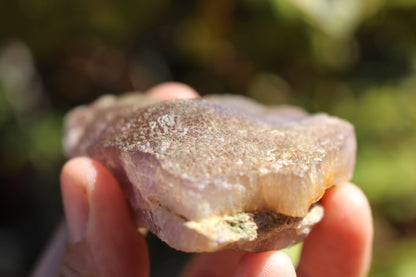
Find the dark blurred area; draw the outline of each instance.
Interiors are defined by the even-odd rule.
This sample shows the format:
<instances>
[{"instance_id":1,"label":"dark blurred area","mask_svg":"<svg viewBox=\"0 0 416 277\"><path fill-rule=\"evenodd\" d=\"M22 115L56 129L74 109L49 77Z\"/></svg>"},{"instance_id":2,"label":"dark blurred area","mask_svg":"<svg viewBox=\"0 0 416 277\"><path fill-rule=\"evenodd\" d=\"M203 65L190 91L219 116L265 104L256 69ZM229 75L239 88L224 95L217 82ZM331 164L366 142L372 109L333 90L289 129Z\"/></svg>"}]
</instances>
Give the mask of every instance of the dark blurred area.
<instances>
[{"instance_id":1,"label":"dark blurred area","mask_svg":"<svg viewBox=\"0 0 416 277\"><path fill-rule=\"evenodd\" d=\"M217 0L183 1L70 1L66 0L50 1L17 0L0 1L0 276L27 276L62 215L58 173L65 160L61 147L63 117L70 108L87 103L105 93L117 94L134 90L143 91L160 82L179 81L191 85L203 95L214 93L235 93L247 95L267 104L295 104L312 112L323 111L346 119L355 124L358 142L357 165L353 181L361 187L370 199L375 219L374 257L370 276L413 276L416 270L416 129L416 2L411 0L345 0L333 1L317 0L221 1Z\"/></svg>"}]
</instances>

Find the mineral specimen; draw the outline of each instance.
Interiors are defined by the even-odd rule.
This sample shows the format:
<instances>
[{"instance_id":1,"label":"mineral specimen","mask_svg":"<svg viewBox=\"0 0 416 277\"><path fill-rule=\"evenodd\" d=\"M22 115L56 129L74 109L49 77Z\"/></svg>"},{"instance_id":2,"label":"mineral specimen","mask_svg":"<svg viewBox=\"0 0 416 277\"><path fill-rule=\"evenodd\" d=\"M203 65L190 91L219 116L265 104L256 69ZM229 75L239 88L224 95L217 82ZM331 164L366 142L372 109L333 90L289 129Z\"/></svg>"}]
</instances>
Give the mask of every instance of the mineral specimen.
<instances>
[{"instance_id":1,"label":"mineral specimen","mask_svg":"<svg viewBox=\"0 0 416 277\"><path fill-rule=\"evenodd\" d=\"M120 97L104 96L89 106L76 108L68 115L66 124L65 149L69 157L86 155L98 160L108 168L119 181L134 211L138 226L146 227L172 247L182 251L193 252L213 251L229 248L250 251L262 251L287 247L302 240L323 216L323 208L317 203L329 186L351 178L355 160L356 141L352 125L340 119L323 114L309 115L300 109L292 107L264 107L243 97L231 96L217 96L199 99L156 100L137 93Z\"/></svg>"}]
</instances>

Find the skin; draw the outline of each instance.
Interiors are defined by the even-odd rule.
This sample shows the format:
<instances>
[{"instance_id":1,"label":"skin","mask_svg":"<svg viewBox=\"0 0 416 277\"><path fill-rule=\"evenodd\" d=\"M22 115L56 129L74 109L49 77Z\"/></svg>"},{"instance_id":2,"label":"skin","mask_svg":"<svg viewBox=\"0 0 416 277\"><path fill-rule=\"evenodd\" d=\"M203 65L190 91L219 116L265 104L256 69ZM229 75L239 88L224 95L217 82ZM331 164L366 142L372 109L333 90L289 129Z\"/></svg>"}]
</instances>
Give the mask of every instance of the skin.
<instances>
[{"instance_id":1,"label":"skin","mask_svg":"<svg viewBox=\"0 0 416 277\"><path fill-rule=\"evenodd\" d=\"M32 276L52 276L60 270L62 276L149 276L149 262L147 246L143 237L136 229L131 212L119 185L112 175L99 163L89 158L82 157L69 160L62 169L61 186L68 233L67 248L62 254L64 256L62 266L45 258L40 263ZM325 215L322 221L316 225L309 236L305 240L299 264L296 270L288 255L280 251L272 251L260 253L247 253L229 250L220 252L194 255L181 276L187 277L196 276L303 276L307 277L320 276L334 276L341 277L366 276L369 270L373 236L373 228L371 212L367 198L358 187L350 183L343 183L328 190L320 201L325 209ZM176 83L167 83L155 87L148 92L152 96L164 99L199 97L197 93L191 88L185 85ZM50 251L62 246L65 236L61 235L62 239L56 239L55 243L50 247ZM48 257L47 253L43 256Z\"/></svg>"}]
</instances>

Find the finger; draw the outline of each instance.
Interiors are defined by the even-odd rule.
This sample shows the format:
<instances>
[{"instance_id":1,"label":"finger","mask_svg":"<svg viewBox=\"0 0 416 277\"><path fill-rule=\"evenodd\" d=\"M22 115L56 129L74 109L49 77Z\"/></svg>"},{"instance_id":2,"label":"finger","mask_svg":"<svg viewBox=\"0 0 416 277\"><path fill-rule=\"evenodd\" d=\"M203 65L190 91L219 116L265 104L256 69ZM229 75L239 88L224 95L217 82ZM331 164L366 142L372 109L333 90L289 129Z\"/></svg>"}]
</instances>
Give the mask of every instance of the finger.
<instances>
[{"instance_id":1,"label":"finger","mask_svg":"<svg viewBox=\"0 0 416 277\"><path fill-rule=\"evenodd\" d=\"M64 166L61 177L61 183L64 206L69 232L69 243L61 272L61 276L149 276L149 266L147 250L144 238L139 235L136 228L128 206L119 185L112 175L100 163L88 158L75 158Z\"/></svg>"},{"instance_id":2,"label":"finger","mask_svg":"<svg viewBox=\"0 0 416 277\"><path fill-rule=\"evenodd\" d=\"M270 252L255 253L251 253L247 254L242 258L237 266L233 276L240 277L248 277L252 276L263 277L271 277L275 276L282 277L295 277L296 273L293 265L290 258L284 253L280 251L268 251Z\"/></svg>"},{"instance_id":3,"label":"finger","mask_svg":"<svg viewBox=\"0 0 416 277\"><path fill-rule=\"evenodd\" d=\"M367 199L361 190L353 184L347 183L331 188L324 196L321 202L325 210L325 214L323 220L317 225L313 229L305 241L304 244L298 269L298 276L336 276L340 277L347 276L366 276L369 269L373 234L373 230L371 210Z\"/></svg>"},{"instance_id":4,"label":"finger","mask_svg":"<svg viewBox=\"0 0 416 277\"><path fill-rule=\"evenodd\" d=\"M198 98L199 96L197 92L194 89L187 85L181 83L173 82L167 82L169 83L164 83L156 86L152 88L147 92L151 97L163 99L167 99L188 98Z\"/></svg>"},{"instance_id":5,"label":"finger","mask_svg":"<svg viewBox=\"0 0 416 277\"><path fill-rule=\"evenodd\" d=\"M188 264L183 273L180 277L189 277L200 276L213 277L232 276L233 273L240 259L244 254L245 252L229 250L219 251L220 252L210 253L196 254L191 260Z\"/></svg>"}]
</instances>

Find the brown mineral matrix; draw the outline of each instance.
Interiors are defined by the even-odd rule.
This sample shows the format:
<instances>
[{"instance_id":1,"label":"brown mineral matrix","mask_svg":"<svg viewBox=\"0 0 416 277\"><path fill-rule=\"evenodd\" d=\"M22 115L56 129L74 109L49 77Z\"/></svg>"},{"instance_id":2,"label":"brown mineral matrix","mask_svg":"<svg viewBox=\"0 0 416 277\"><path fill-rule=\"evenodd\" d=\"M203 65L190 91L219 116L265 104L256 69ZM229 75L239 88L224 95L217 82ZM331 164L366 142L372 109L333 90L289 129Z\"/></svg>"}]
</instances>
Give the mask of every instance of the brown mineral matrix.
<instances>
[{"instance_id":1,"label":"brown mineral matrix","mask_svg":"<svg viewBox=\"0 0 416 277\"><path fill-rule=\"evenodd\" d=\"M301 241L309 232L312 226L323 217L323 208L316 204L329 186L351 179L355 160L356 141L353 126L346 121L323 114L309 115L296 107L265 107L240 96L217 96L198 99L156 100L140 94L131 94L120 97L104 96L89 106L76 108L68 114L65 132L65 150L69 157L89 156L99 161L111 171L120 183L134 211L138 226L146 227L172 247L182 251L195 252L214 251L227 248L251 251L262 251L287 247Z\"/></svg>"}]
</instances>

